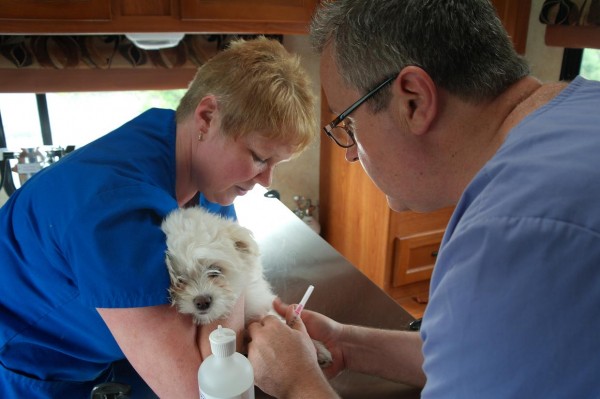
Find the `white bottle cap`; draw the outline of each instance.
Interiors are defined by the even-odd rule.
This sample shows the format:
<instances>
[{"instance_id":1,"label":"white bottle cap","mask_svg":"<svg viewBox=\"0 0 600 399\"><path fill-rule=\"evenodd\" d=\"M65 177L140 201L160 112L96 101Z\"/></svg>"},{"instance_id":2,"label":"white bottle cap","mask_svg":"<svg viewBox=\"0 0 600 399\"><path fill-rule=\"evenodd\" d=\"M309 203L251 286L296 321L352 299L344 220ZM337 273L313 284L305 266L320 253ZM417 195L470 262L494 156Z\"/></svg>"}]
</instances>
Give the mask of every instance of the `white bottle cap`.
<instances>
[{"instance_id":1,"label":"white bottle cap","mask_svg":"<svg viewBox=\"0 0 600 399\"><path fill-rule=\"evenodd\" d=\"M227 357L233 355L236 350L236 333L231 329L227 328L223 328L220 324L209 336L209 340L211 345L211 349L214 356L219 357Z\"/></svg>"}]
</instances>

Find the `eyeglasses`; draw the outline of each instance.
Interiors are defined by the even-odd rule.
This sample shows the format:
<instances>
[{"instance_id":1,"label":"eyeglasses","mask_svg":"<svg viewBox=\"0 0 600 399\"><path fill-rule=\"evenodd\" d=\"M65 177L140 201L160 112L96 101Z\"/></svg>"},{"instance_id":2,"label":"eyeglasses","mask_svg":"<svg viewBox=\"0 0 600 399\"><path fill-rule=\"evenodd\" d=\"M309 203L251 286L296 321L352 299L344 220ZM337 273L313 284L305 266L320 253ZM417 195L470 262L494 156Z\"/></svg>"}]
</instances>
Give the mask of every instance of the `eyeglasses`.
<instances>
[{"instance_id":1,"label":"eyeglasses","mask_svg":"<svg viewBox=\"0 0 600 399\"><path fill-rule=\"evenodd\" d=\"M323 127L326 134L338 145L343 148L349 148L356 144L353 132L351 128L352 127L343 121L357 108L367 100L374 95L385 86L397 78L397 74L385 79L385 80L354 103L330 123Z\"/></svg>"}]
</instances>

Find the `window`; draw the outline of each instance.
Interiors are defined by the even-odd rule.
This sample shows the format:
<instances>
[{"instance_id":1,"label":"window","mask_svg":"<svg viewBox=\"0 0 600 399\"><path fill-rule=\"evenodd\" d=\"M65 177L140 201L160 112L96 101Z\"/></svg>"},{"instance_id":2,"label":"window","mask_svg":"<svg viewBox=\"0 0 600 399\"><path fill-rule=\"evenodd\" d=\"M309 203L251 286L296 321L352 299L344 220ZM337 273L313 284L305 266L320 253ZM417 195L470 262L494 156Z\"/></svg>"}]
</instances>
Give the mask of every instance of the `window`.
<instances>
[{"instance_id":1,"label":"window","mask_svg":"<svg viewBox=\"0 0 600 399\"><path fill-rule=\"evenodd\" d=\"M71 145L80 147L113 130L151 107L175 109L186 90L182 90L158 91L96 92L50 93L43 95L28 94L0 93L0 110L7 148L14 149L38 147L44 145L42 130L45 122L48 126L51 145L65 147ZM46 108L48 121L44 121L44 108Z\"/></svg>"},{"instance_id":2,"label":"window","mask_svg":"<svg viewBox=\"0 0 600 399\"><path fill-rule=\"evenodd\" d=\"M43 154L44 150L36 151L41 146L53 153L71 147L80 147L106 134L150 108L164 108L175 109L187 89L165 91L84 92L39 94L27 93L0 93L0 192L3 187L9 196L23 181L23 165L17 165L18 155L27 153L32 157L27 169L34 173L40 168L36 165L46 165L53 156L38 158L36 154ZM21 174L17 173L18 166L21 166Z\"/></svg>"},{"instance_id":3,"label":"window","mask_svg":"<svg viewBox=\"0 0 600 399\"><path fill-rule=\"evenodd\" d=\"M578 49L566 48L564 52L560 77L560 80L571 80L575 78L575 76L580 75L587 79L600 81L600 49L592 49L588 48L584 49Z\"/></svg>"},{"instance_id":4,"label":"window","mask_svg":"<svg viewBox=\"0 0 600 399\"><path fill-rule=\"evenodd\" d=\"M600 49L584 49L582 56L580 70L580 74L584 77L591 80L596 80L600 81Z\"/></svg>"},{"instance_id":5,"label":"window","mask_svg":"<svg viewBox=\"0 0 600 399\"><path fill-rule=\"evenodd\" d=\"M0 147L9 145L16 150L22 147L38 146L42 143L41 126L39 121L36 96L32 94L4 94L0 93L0 112L6 143L0 143Z\"/></svg>"}]
</instances>

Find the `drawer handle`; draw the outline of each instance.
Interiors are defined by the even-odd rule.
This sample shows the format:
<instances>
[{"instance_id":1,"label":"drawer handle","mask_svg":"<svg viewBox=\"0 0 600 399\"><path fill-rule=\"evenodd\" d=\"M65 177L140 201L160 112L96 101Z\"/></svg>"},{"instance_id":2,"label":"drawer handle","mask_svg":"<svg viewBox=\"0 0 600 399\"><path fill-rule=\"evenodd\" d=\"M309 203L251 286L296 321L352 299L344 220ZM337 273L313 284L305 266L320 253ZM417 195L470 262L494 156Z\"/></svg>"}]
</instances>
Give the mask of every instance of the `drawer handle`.
<instances>
[{"instance_id":1,"label":"drawer handle","mask_svg":"<svg viewBox=\"0 0 600 399\"><path fill-rule=\"evenodd\" d=\"M438 254L438 250L434 250L433 252L432 250L431 257L436 258Z\"/></svg>"},{"instance_id":2,"label":"drawer handle","mask_svg":"<svg viewBox=\"0 0 600 399\"><path fill-rule=\"evenodd\" d=\"M414 320L409 323L409 329L413 331L419 331L421 326L422 321L422 317L418 319Z\"/></svg>"}]
</instances>

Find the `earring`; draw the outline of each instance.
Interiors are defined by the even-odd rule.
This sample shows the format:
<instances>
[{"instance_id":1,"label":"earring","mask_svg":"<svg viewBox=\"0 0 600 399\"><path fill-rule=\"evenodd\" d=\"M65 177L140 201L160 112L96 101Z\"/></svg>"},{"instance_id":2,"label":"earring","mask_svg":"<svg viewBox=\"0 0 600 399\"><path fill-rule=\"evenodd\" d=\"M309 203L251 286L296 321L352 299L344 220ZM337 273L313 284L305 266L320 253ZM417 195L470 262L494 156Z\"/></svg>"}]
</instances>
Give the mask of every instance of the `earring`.
<instances>
[{"instance_id":1,"label":"earring","mask_svg":"<svg viewBox=\"0 0 600 399\"><path fill-rule=\"evenodd\" d=\"M198 141L203 141L203 134L201 131L198 135Z\"/></svg>"}]
</instances>

